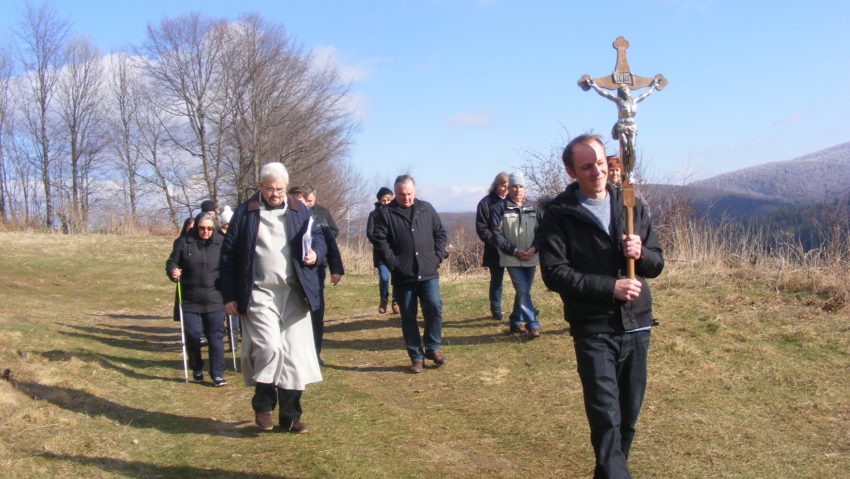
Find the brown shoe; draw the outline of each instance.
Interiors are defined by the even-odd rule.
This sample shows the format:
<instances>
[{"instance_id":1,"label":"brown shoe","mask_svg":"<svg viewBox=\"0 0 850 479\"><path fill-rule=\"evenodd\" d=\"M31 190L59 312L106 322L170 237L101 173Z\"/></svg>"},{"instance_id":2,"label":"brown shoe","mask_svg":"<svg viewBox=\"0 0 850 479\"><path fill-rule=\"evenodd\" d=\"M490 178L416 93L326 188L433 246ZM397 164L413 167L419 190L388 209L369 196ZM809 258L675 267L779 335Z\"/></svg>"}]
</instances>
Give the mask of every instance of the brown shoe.
<instances>
[{"instance_id":1,"label":"brown shoe","mask_svg":"<svg viewBox=\"0 0 850 479\"><path fill-rule=\"evenodd\" d=\"M540 329L538 328L532 328L529 333L529 337L532 339L535 339L540 337L541 335Z\"/></svg>"},{"instance_id":2,"label":"brown shoe","mask_svg":"<svg viewBox=\"0 0 850 479\"><path fill-rule=\"evenodd\" d=\"M274 425L273 422L273 416L271 411L265 411L261 412L255 412L255 423L260 429L268 431L273 430Z\"/></svg>"},{"instance_id":3,"label":"brown shoe","mask_svg":"<svg viewBox=\"0 0 850 479\"><path fill-rule=\"evenodd\" d=\"M421 373L423 370L423 362L421 361L414 361L410 367L409 370L410 373L415 374Z\"/></svg>"},{"instance_id":4,"label":"brown shoe","mask_svg":"<svg viewBox=\"0 0 850 479\"><path fill-rule=\"evenodd\" d=\"M380 303L378 308L378 312L381 314L385 314L386 312L388 301L386 298L380 298Z\"/></svg>"},{"instance_id":5,"label":"brown shoe","mask_svg":"<svg viewBox=\"0 0 850 479\"><path fill-rule=\"evenodd\" d=\"M300 421L294 421L287 427L282 425L281 428L285 431L290 433L301 434L308 432L307 425Z\"/></svg>"},{"instance_id":6,"label":"brown shoe","mask_svg":"<svg viewBox=\"0 0 850 479\"><path fill-rule=\"evenodd\" d=\"M395 314L400 314L400 310L398 304L399 303L393 302L392 305L392 313Z\"/></svg>"},{"instance_id":7,"label":"brown shoe","mask_svg":"<svg viewBox=\"0 0 850 479\"><path fill-rule=\"evenodd\" d=\"M445 364L446 360L445 356L439 351L424 354L426 358L432 360L438 367Z\"/></svg>"},{"instance_id":8,"label":"brown shoe","mask_svg":"<svg viewBox=\"0 0 850 479\"><path fill-rule=\"evenodd\" d=\"M510 332L513 333L527 333L528 331L525 325L521 323L522 324L516 325L518 326L511 325L510 328Z\"/></svg>"}]
</instances>

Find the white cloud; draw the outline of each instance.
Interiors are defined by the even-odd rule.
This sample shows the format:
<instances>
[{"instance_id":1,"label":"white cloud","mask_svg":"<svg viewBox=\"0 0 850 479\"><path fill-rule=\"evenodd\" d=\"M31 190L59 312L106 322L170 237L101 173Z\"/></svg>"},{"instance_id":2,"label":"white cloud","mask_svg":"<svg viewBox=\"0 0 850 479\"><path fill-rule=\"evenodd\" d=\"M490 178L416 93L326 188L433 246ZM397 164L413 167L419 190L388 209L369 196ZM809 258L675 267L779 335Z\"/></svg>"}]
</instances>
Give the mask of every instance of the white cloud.
<instances>
[{"instance_id":1,"label":"white cloud","mask_svg":"<svg viewBox=\"0 0 850 479\"><path fill-rule=\"evenodd\" d=\"M494 113L490 109L482 112L461 112L451 116L446 119L446 125L453 127L463 127L484 128L490 126Z\"/></svg>"},{"instance_id":2,"label":"white cloud","mask_svg":"<svg viewBox=\"0 0 850 479\"><path fill-rule=\"evenodd\" d=\"M475 211L478 203L487 193L487 187L478 186L456 185L417 185L416 194L417 198L430 202L438 212L460 212Z\"/></svg>"},{"instance_id":3,"label":"white cloud","mask_svg":"<svg viewBox=\"0 0 850 479\"><path fill-rule=\"evenodd\" d=\"M343 99L343 108L351 114L356 121L365 121L371 116L372 110L372 101L366 96L362 94L349 92Z\"/></svg>"},{"instance_id":4,"label":"white cloud","mask_svg":"<svg viewBox=\"0 0 850 479\"><path fill-rule=\"evenodd\" d=\"M346 83L351 83L364 80L370 77L372 73L371 65L367 62L361 62L357 64L347 64L340 51L335 46L318 46L313 49L312 53L314 65L318 68L323 68L327 66L331 66L339 72L341 80Z\"/></svg>"}]
</instances>

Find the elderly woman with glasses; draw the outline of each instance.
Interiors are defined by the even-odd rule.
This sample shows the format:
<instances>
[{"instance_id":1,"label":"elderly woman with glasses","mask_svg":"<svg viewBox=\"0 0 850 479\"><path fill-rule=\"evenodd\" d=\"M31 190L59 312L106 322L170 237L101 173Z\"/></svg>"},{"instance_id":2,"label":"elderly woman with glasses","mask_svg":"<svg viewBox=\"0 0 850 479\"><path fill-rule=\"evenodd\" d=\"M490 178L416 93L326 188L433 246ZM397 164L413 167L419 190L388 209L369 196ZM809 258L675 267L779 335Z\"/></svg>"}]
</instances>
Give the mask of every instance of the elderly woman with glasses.
<instances>
[{"instance_id":1,"label":"elderly woman with glasses","mask_svg":"<svg viewBox=\"0 0 850 479\"><path fill-rule=\"evenodd\" d=\"M210 373L214 386L218 387L227 384L223 376L224 362L224 353L223 340L225 314L221 293L219 289L219 270L220 254L223 238L218 232L215 217L209 213L203 212L195 218L195 226L191 233L175 241L172 252L166 263L166 272L171 281L181 281L184 331L189 365L193 372L193 379L197 382L203 381L203 372L204 362L201 355L202 336L206 337L209 348Z\"/></svg>"}]
</instances>

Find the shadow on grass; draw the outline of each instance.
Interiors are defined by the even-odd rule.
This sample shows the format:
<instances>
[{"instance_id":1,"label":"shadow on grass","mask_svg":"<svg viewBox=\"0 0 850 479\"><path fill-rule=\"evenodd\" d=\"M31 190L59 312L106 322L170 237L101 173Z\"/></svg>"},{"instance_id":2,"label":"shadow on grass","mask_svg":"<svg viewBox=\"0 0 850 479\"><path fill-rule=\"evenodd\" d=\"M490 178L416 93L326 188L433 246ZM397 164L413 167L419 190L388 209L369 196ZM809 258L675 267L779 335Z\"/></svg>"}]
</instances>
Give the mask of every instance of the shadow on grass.
<instances>
[{"instance_id":1,"label":"shadow on grass","mask_svg":"<svg viewBox=\"0 0 850 479\"><path fill-rule=\"evenodd\" d=\"M479 328L491 326L498 326L506 323L503 321L495 321L489 316L485 316L487 317L471 318L456 320L444 320L442 324L444 328Z\"/></svg>"},{"instance_id":2,"label":"shadow on grass","mask_svg":"<svg viewBox=\"0 0 850 479\"><path fill-rule=\"evenodd\" d=\"M386 328L400 329L401 321L398 316L392 316L384 320L378 320L374 319L364 320L350 321L330 323L326 322L324 330L326 334L331 333L339 333L361 331L372 330Z\"/></svg>"},{"instance_id":3,"label":"shadow on grass","mask_svg":"<svg viewBox=\"0 0 850 479\"><path fill-rule=\"evenodd\" d=\"M39 353L51 362L67 361L74 357L86 363L96 363L104 368L116 371L129 378L144 380L153 380L175 382L184 382L182 375L181 366L179 357L173 360L147 360L121 357L91 353L72 353L66 351L52 350ZM173 369L176 376L166 377L141 373L137 371L155 367Z\"/></svg>"},{"instance_id":4,"label":"shadow on grass","mask_svg":"<svg viewBox=\"0 0 850 479\"><path fill-rule=\"evenodd\" d=\"M348 366L329 364L326 361L324 367L330 369L342 371L361 372L407 372L410 365L384 366Z\"/></svg>"},{"instance_id":5,"label":"shadow on grass","mask_svg":"<svg viewBox=\"0 0 850 479\"><path fill-rule=\"evenodd\" d=\"M174 327L154 326L148 326L126 325L123 324L119 325L108 325L111 327L117 328L123 331L136 331L145 333L160 334L179 334L180 327L178 320L173 322Z\"/></svg>"},{"instance_id":6,"label":"shadow on grass","mask_svg":"<svg viewBox=\"0 0 850 479\"><path fill-rule=\"evenodd\" d=\"M116 337L125 337L134 340L144 342L171 342L180 337L180 331L179 324L177 328L163 330L161 334L145 334L132 331L128 331L124 328L118 326L104 325L98 325L101 327L87 326L82 326L74 324L63 324L64 326L81 331L90 333Z\"/></svg>"},{"instance_id":7,"label":"shadow on grass","mask_svg":"<svg viewBox=\"0 0 850 479\"><path fill-rule=\"evenodd\" d=\"M152 477L216 478L250 479L286 479L286 476L252 473L213 468L208 469L188 466L160 465L136 461L123 460L109 457L95 457L42 453L42 457L52 460L61 460L77 463L81 465L96 467L104 471L110 472L121 476L145 478Z\"/></svg>"},{"instance_id":8,"label":"shadow on grass","mask_svg":"<svg viewBox=\"0 0 850 479\"><path fill-rule=\"evenodd\" d=\"M93 340L112 347L144 351L176 351L179 355L180 349L180 338L178 334L171 341L163 340L160 342L153 342L141 340L114 338L95 335L72 332L60 331L60 333L69 336L86 340ZM85 329L82 327L76 327L79 329ZM90 328L94 330L100 328Z\"/></svg>"},{"instance_id":9,"label":"shadow on grass","mask_svg":"<svg viewBox=\"0 0 850 479\"><path fill-rule=\"evenodd\" d=\"M171 316L149 315L136 315L114 314L106 314L105 316L114 319L122 319L145 320L157 320L172 319Z\"/></svg>"},{"instance_id":10,"label":"shadow on grass","mask_svg":"<svg viewBox=\"0 0 850 479\"><path fill-rule=\"evenodd\" d=\"M45 400L61 408L87 416L100 415L124 425L140 428L151 428L165 433L176 434L192 433L228 437L256 437L256 432L246 429L237 429L237 426L249 423L245 421L233 422L219 422L199 417L193 417L140 409L116 403L84 391L58 386L48 386L32 382L14 381L14 387L34 400Z\"/></svg>"}]
</instances>

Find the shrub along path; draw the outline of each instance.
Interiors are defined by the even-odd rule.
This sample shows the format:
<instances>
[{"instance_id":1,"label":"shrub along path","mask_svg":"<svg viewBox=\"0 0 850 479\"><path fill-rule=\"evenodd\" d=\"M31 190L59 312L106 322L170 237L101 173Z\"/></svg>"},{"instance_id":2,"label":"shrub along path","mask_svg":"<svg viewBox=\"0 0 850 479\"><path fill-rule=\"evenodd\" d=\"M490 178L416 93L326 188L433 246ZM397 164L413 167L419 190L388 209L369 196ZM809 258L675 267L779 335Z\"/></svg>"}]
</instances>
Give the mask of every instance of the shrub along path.
<instances>
[{"instance_id":1,"label":"shrub along path","mask_svg":"<svg viewBox=\"0 0 850 479\"><path fill-rule=\"evenodd\" d=\"M0 468L4 477L201 477L261 478L298 477L591 477L593 459L571 344L557 297L535 282L535 300L542 313L543 338L533 341L506 333L506 326L487 319L486 279L482 276L442 282L446 366L413 376L408 373L397 316L378 314L374 276L346 276L338 287L329 287L324 382L308 387L304 397L305 420L311 431L304 435L258 432L252 425L251 389L243 386L227 355L229 385L222 388L183 382L178 329L170 317L173 289L162 270L171 242L166 238L0 233L0 331L0 369L10 369L10 377L0 381ZM850 360L850 333L846 306L839 308L830 292L780 289L771 273L740 267L713 266L702 272L675 262L653 285L661 325L653 334L650 361L650 384L630 462L635 477L842 477L850 467L850 384L846 378ZM508 285L506 305L513 298Z\"/></svg>"}]
</instances>

